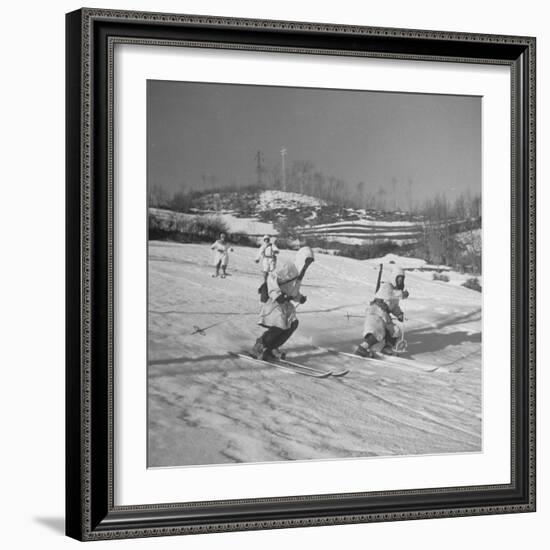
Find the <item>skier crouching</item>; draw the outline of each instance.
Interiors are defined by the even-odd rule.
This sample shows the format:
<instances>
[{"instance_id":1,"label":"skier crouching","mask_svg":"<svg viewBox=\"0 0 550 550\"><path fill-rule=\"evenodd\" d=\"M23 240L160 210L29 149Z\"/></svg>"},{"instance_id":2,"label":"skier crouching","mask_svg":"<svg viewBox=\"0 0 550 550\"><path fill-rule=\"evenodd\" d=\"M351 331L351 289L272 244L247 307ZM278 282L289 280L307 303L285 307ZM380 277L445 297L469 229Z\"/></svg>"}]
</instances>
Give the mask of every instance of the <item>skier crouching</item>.
<instances>
[{"instance_id":1,"label":"skier crouching","mask_svg":"<svg viewBox=\"0 0 550 550\"><path fill-rule=\"evenodd\" d=\"M395 354L394 348L402 333L401 329L394 323L392 316L403 322L404 315L399 305L400 299L406 299L409 295L408 291L404 289L405 275L403 269L396 266L390 272L382 283L366 310L363 333L364 339L355 349L355 354L365 357L374 357L377 351L381 350L383 354Z\"/></svg>"},{"instance_id":2,"label":"skier crouching","mask_svg":"<svg viewBox=\"0 0 550 550\"><path fill-rule=\"evenodd\" d=\"M306 297L300 293L301 282L309 266L314 260L313 251L308 247L303 247L298 250L294 263L290 262L284 264L269 273L267 280L267 299L262 305L258 324L268 329L256 341L251 354L258 359L269 360L283 356L279 349L290 337L298 327L298 321L296 315L296 306L291 302L305 303Z\"/></svg>"}]
</instances>

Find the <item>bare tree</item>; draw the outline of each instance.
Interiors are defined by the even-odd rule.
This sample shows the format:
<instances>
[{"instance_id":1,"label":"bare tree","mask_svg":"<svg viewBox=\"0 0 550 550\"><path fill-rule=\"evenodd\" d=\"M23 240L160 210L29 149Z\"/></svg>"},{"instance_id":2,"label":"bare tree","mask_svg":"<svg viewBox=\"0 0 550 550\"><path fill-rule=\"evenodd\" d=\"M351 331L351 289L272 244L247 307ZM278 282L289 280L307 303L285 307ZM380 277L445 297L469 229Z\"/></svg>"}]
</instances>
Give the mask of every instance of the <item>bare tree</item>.
<instances>
[{"instance_id":1,"label":"bare tree","mask_svg":"<svg viewBox=\"0 0 550 550\"><path fill-rule=\"evenodd\" d=\"M168 194L162 186L158 185L150 186L148 194L148 207L166 208L169 202L169 198Z\"/></svg>"},{"instance_id":2,"label":"bare tree","mask_svg":"<svg viewBox=\"0 0 550 550\"><path fill-rule=\"evenodd\" d=\"M366 206L365 205L365 192L366 184L362 181L361 181L356 184L357 194L357 203L362 207Z\"/></svg>"},{"instance_id":3,"label":"bare tree","mask_svg":"<svg viewBox=\"0 0 550 550\"><path fill-rule=\"evenodd\" d=\"M323 174L317 171L313 176L313 188L318 198L325 198L324 194L325 192L325 178Z\"/></svg>"},{"instance_id":4,"label":"bare tree","mask_svg":"<svg viewBox=\"0 0 550 550\"><path fill-rule=\"evenodd\" d=\"M376 208L380 210L385 210L386 208L386 198L387 192L385 188L381 186L380 186L377 192L376 204Z\"/></svg>"},{"instance_id":5,"label":"bare tree","mask_svg":"<svg viewBox=\"0 0 550 550\"><path fill-rule=\"evenodd\" d=\"M263 178L265 170L263 164L263 153L259 149L254 156L255 160L256 182L259 188L263 186Z\"/></svg>"},{"instance_id":6,"label":"bare tree","mask_svg":"<svg viewBox=\"0 0 550 550\"><path fill-rule=\"evenodd\" d=\"M292 169L293 176L295 183L295 189L299 192L303 194L310 190L311 190L311 183L313 176L314 167L311 161L296 160L298 161L294 161Z\"/></svg>"}]
</instances>

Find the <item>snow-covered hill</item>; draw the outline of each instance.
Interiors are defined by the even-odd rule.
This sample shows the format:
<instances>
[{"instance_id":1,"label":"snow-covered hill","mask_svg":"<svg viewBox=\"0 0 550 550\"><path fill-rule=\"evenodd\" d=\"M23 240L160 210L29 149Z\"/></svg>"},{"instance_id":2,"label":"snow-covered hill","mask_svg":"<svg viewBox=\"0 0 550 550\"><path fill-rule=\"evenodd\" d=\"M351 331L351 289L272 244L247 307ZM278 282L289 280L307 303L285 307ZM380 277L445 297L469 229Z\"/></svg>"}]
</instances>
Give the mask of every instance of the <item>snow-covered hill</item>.
<instances>
[{"instance_id":1,"label":"snow-covered hill","mask_svg":"<svg viewBox=\"0 0 550 550\"><path fill-rule=\"evenodd\" d=\"M222 220L226 225L230 233L247 235L257 237L266 234L275 237L278 233L272 221L262 221L269 213L278 212L294 212L300 209L305 209L304 219L314 219L316 210L327 205L324 201L307 195L277 190L266 190L259 192L248 192L240 193L232 192L223 194L219 193L208 194L201 197L196 202L199 207L193 208L193 212L183 213L161 208L149 208L149 214L160 220L167 222L171 220L186 220L196 216L214 216ZM273 215L272 220L278 219Z\"/></svg>"},{"instance_id":2,"label":"snow-covered hill","mask_svg":"<svg viewBox=\"0 0 550 550\"><path fill-rule=\"evenodd\" d=\"M327 206L326 202L318 198L298 193L288 192L277 190L267 190L260 193L258 201L258 207L260 211L279 209L292 209L302 207L316 207Z\"/></svg>"},{"instance_id":3,"label":"snow-covered hill","mask_svg":"<svg viewBox=\"0 0 550 550\"><path fill-rule=\"evenodd\" d=\"M263 234L275 236L283 223L283 233L302 239L315 239L326 243L338 243L342 245L370 245L391 242L397 245L413 245L423 240L427 229L426 220L421 216L412 216L404 212L387 212L372 210L345 208L308 195L278 190L253 191L214 193L205 194L193 200L194 207L186 214L172 213L173 218L197 215L217 216L223 219L227 226L229 232L257 237ZM452 235L461 232L466 227L475 227L477 220L451 220L448 226ZM471 242L476 230L462 233L465 247L473 249L476 247ZM150 213L166 218L170 211L151 208ZM480 242L477 236L473 241Z\"/></svg>"},{"instance_id":4,"label":"snow-covered hill","mask_svg":"<svg viewBox=\"0 0 550 550\"><path fill-rule=\"evenodd\" d=\"M449 372L427 373L369 364L320 352L314 345L331 346L348 352L361 338L364 306L372 299L379 264L319 254L304 280L303 291L309 300L297 309L301 326L286 347L290 356L311 365L344 365L352 371L342 380L318 380L258 366L228 356L228 351L248 350L263 330L256 324L259 305L257 290L261 280L253 248L236 247L230 258L228 279L212 279L211 252L207 245L149 242L149 466L171 466L195 464L468 452L481 450L481 293L429 279L425 274L410 270L405 277L411 298L402 303L406 318L404 326L409 358L446 366ZM293 258L293 251L281 251L281 261ZM196 327L206 327L205 336L193 334Z\"/></svg>"}]
</instances>

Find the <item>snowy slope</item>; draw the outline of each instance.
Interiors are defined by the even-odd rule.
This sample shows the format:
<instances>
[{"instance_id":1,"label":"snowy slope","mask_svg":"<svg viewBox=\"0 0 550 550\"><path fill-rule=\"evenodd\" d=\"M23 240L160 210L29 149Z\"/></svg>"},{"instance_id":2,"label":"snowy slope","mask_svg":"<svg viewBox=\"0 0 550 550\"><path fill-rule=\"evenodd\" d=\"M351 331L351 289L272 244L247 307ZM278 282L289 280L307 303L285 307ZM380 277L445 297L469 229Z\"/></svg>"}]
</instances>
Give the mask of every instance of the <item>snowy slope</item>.
<instances>
[{"instance_id":1,"label":"snowy slope","mask_svg":"<svg viewBox=\"0 0 550 550\"><path fill-rule=\"evenodd\" d=\"M273 224L259 221L255 218L241 218L229 213L221 213L217 216L222 219L227 225L230 233L238 233L253 236L262 236L266 234L274 237L278 233Z\"/></svg>"},{"instance_id":2,"label":"snowy slope","mask_svg":"<svg viewBox=\"0 0 550 550\"><path fill-rule=\"evenodd\" d=\"M403 305L406 317L405 330L412 358L446 366L459 372L425 373L375 365L320 353L313 345L325 345L348 351L361 338L363 308L373 295L378 264L319 254L304 281L303 292L309 300L299 308L300 327L287 346L290 356L315 366L344 365L352 370L345 379L317 380L254 365L228 356L226 352L249 349L263 330L256 325L260 277L252 248L236 248L230 259L228 279L213 279L209 246L151 241L149 248L149 446L150 466L169 466L193 464L446 453L481 451L481 293L431 280L412 272L406 274L410 297ZM196 326L208 328L205 336L191 334ZM294 256L291 251L281 251L281 260Z\"/></svg>"},{"instance_id":3,"label":"snowy slope","mask_svg":"<svg viewBox=\"0 0 550 550\"><path fill-rule=\"evenodd\" d=\"M364 260L364 263L370 265L377 266L381 263L384 265L397 264L404 269L410 270L415 269L420 269L424 267L427 263L424 259L400 256L395 254L390 253L380 258L373 258Z\"/></svg>"},{"instance_id":4,"label":"snowy slope","mask_svg":"<svg viewBox=\"0 0 550 550\"><path fill-rule=\"evenodd\" d=\"M262 222L255 218L239 217L231 213L222 212L218 214L217 212L206 214L218 218L225 222L228 228L230 233L237 233L255 236L262 236L266 234L272 236L277 235L277 232L271 223ZM158 219L163 221L176 220L184 220L194 218L198 214L181 213L165 209L153 208L149 208L149 213Z\"/></svg>"},{"instance_id":5,"label":"snowy slope","mask_svg":"<svg viewBox=\"0 0 550 550\"><path fill-rule=\"evenodd\" d=\"M397 264L407 271L414 271L414 275L427 281L431 281L435 284L443 285L447 284L460 286L473 276L471 274L458 272L445 265L438 265L428 264L425 260L417 258L401 256L390 253L380 258L375 258L363 260L364 264L371 266L377 269L381 263L385 266L392 264ZM448 279L448 282L433 280L434 272L443 272ZM482 284L482 275L476 275L477 280Z\"/></svg>"},{"instance_id":6,"label":"snowy slope","mask_svg":"<svg viewBox=\"0 0 550 550\"><path fill-rule=\"evenodd\" d=\"M326 206L326 202L318 198L303 194L278 190L267 190L260 193L258 204L259 211L265 210L278 209L290 209L300 207L315 207Z\"/></svg>"}]
</instances>

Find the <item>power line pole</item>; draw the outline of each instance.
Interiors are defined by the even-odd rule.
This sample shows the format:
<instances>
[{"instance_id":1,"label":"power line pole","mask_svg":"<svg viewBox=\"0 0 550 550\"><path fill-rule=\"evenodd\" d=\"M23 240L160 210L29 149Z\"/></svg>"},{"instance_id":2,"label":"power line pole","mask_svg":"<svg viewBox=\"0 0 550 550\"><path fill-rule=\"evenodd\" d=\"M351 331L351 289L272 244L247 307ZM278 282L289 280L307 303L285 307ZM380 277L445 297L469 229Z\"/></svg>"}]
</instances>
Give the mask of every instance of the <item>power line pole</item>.
<instances>
[{"instance_id":1,"label":"power line pole","mask_svg":"<svg viewBox=\"0 0 550 550\"><path fill-rule=\"evenodd\" d=\"M286 148L282 147L280 151L281 157L281 163L282 179L282 183L283 191L286 191L286 176L285 157L287 153L287 152Z\"/></svg>"},{"instance_id":2,"label":"power line pole","mask_svg":"<svg viewBox=\"0 0 550 550\"><path fill-rule=\"evenodd\" d=\"M260 150L258 150L255 156L256 160L257 183L257 184L260 188L262 185L263 166L262 164L263 156Z\"/></svg>"}]
</instances>

